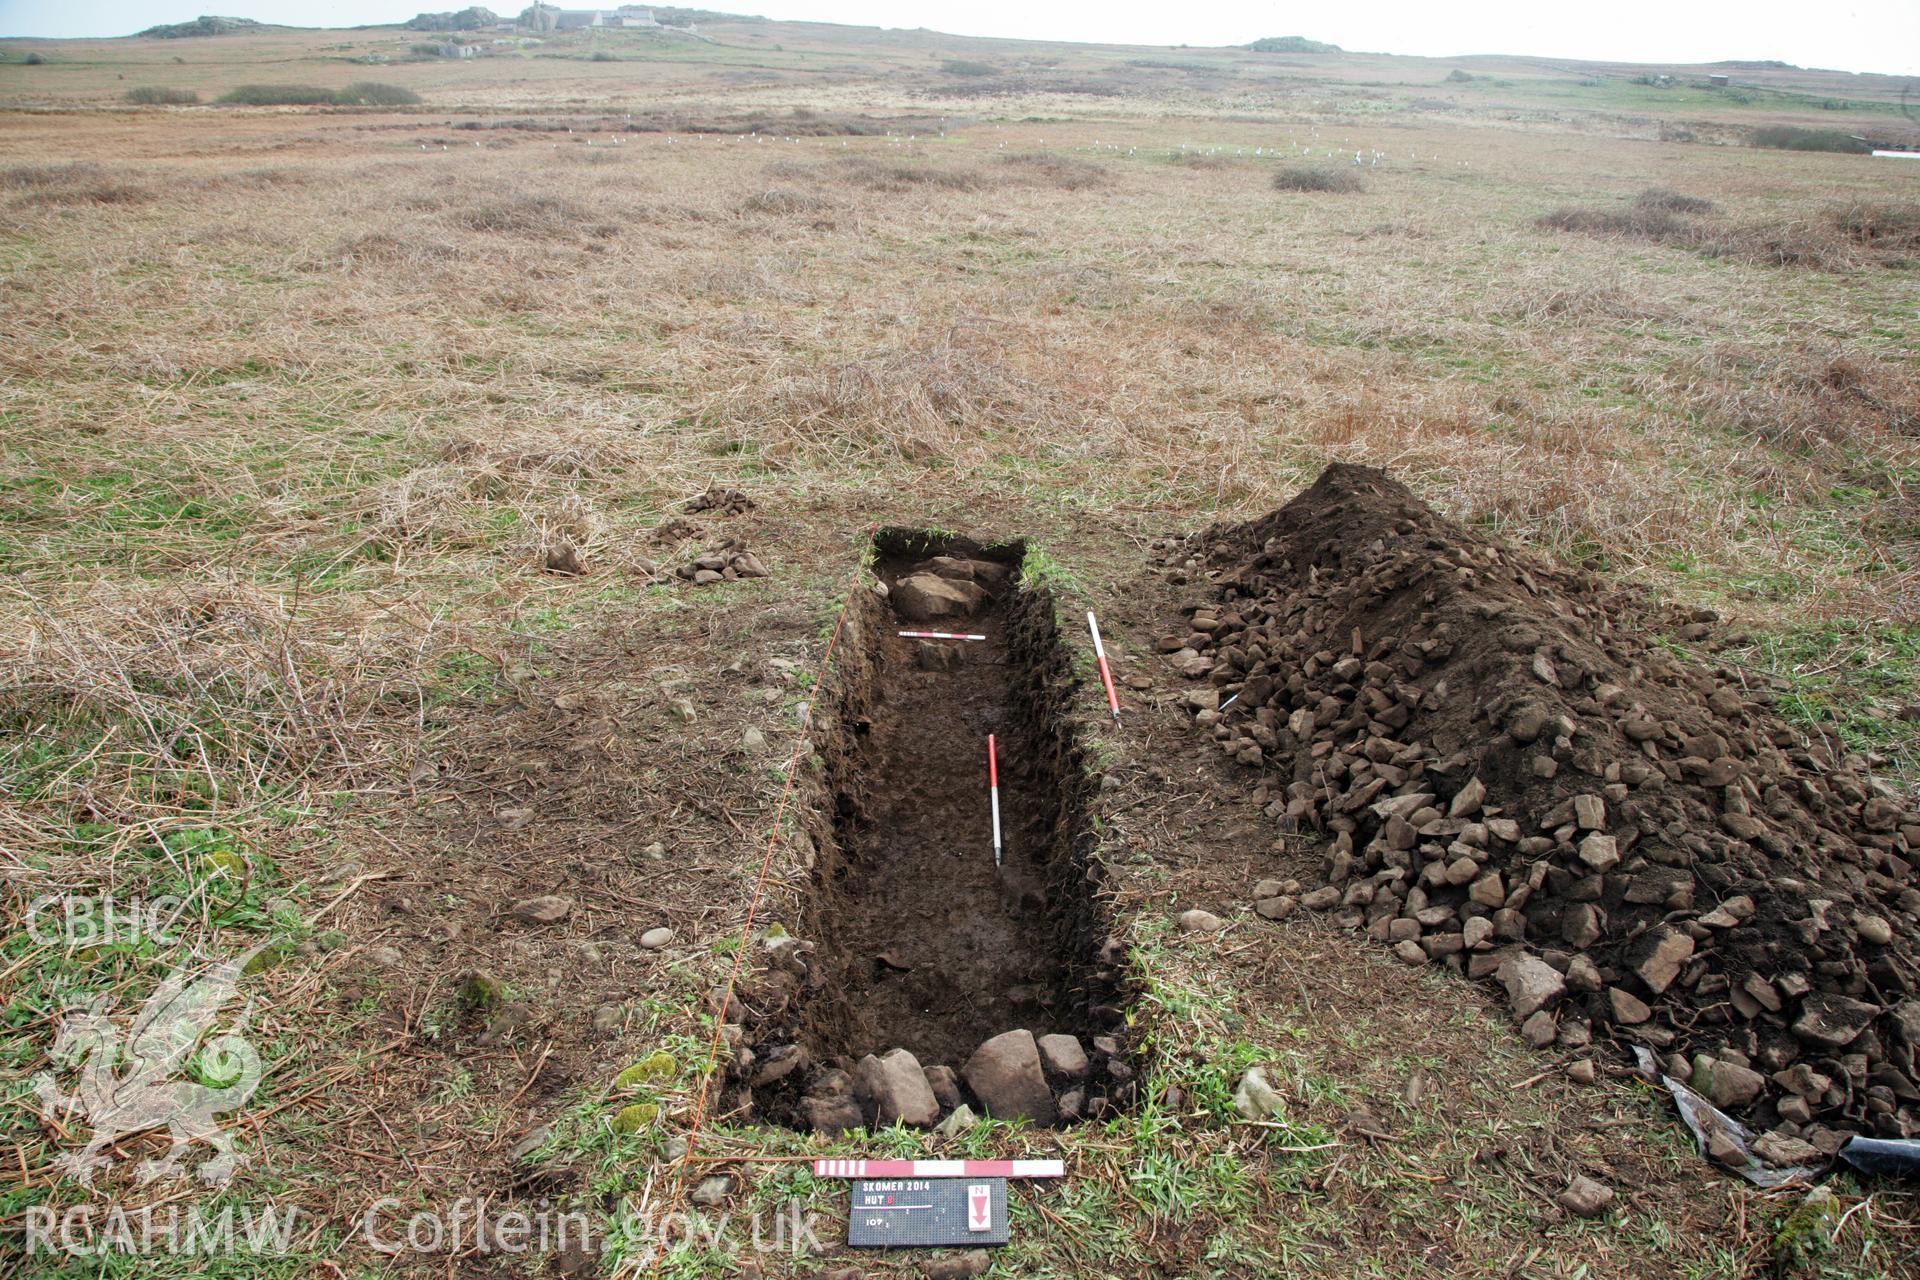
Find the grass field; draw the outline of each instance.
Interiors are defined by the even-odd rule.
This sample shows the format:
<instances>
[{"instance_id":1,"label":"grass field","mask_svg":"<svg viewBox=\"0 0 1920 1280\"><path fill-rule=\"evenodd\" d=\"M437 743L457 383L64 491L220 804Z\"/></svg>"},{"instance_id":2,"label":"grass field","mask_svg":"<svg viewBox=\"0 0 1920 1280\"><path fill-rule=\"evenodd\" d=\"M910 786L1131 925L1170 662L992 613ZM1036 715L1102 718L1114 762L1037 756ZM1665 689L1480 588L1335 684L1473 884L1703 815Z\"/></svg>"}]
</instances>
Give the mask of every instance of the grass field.
<instances>
[{"instance_id":1,"label":"grass field","mask_svg":"<svg viewBox=\"0 0 1920 1280\"><path fill-rule=\"evenodd\" d=\"M1448 514L1685 605L1723 611L1748 639L1721 658L1785 680L1790 715L1836 729L1903 787L1920 777L1920 169L1908 162L1744 145L1764 125L1914 140L1895 80L1769 69L1707 90L1702 69L1045 45L742 20L679 34L593 31L456 60L405 61L415 33L383 29L95 42L0 41L0 281L7 321L0 351L0 841L14 919L0 946L4 1016L0 1270L23 1275L591 1275L593 1262L438 1249L385 1256L358 1229L364 1207L391 1196L388 1224L459 1194L559 1203L608 1222L621 1201L660 1204L700 1089L711 991L727 979L806 686L875 522L1031 538L1069 615L1101 609L1123 671L1153 662L1142 552L1153 539L1271 510L1336 459L1385 465ZM887 1149L1061 1152L1075 1175L1061 1189L1021 1190L998 1275L1623 1275L1914 1275L1911 1200L1839 1178L1834 1217L1809 1235L1797 1204L1709 1172L1655 1094L1615 1071L1582 1088L1520 1044L1480 989L1400 967L1360 939L1241 915L1218 947L1167 931L1172 910L1232 906L1267 854L1213 782L1155 774L1160 740L1186 721L1160 706L1099 737L1096 752L1135 803L1118 818L1114 913L1131 923L1158 1100L1121 1119L1036 1135L989 1122L953 1140L890 1133ZM88 1204L32 1094L63 1005L99 993L136 1005L178 964L256 949L250 1033L267 1071L236 1126L245 1166L224 1197L306 1214L289 1250L265 1259L8 1257L34 1210ZM45 895L185 904L170 932L77 947L24 926ZM421 106L373 109L212 106L238 85L372 82L417 92ZM777 1162L738 1165L737 1214L795 1195L831 1223L844 1194ZM752 548L772 576L698 589L660 571L728 539ZM731 1155L869 1150L724 1122L703 1141ZM1285 1084L1286 1124L1240 1124L1229 1095L1254 1062ZM1582 1169L1620 1190L1611 1218L1568 1219L1553 1198ZM763 1274L906 1274L904 1262L764 1255ZM518 928L514 904L550 892L578 904L560 931ZM724 1249L676 1251L668 1275L741 1275ZM1299 191L1277 175L1297 167L1358 177L1357 191ZM618 1230L603 1273L642 1273L652 1255ZM204 106L131 107L140 86L196 93ZM742 515L686 509L716 487L751 497ZM185 1195L115 1174L127 1204ZM660 1050L669 1063L636 1086L616 1078ZM608 1122L633 1103L657 1108L637 1133ZM1675 213L1652 190L1711 202Z\"/></svg>"}]
</instances>

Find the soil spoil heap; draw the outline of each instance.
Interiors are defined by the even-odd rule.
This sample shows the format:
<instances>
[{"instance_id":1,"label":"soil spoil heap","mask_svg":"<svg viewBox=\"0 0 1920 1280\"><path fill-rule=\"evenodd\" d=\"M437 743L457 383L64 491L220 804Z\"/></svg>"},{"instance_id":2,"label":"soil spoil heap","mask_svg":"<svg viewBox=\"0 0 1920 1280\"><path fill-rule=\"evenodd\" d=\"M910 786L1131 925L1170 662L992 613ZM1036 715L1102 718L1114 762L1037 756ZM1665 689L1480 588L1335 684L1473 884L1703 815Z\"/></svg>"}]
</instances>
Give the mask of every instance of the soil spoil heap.
<instances>
[{"instance_id":1,"label":"soil spoil heap","mask_svg":"<svg viewBox=\"0 0 1920 1280\"><path fill-rule=\"evenodd\" d=\"M1528 1040L1577 1052L1597 1036L1649 1045L1720 1107L1772 1132L1761 1140L1781 1164L1837 1149L1851 1132L1906 1136L1915 1130L1920 1004L1914 997L1915 855L1920 828L1912 797L1869 775L1863 760L1781 721L1763 679L1673 656L1654 637L1707 640L1713 614L1676 615L1443 519L1379 470L1338 464L1287 506L1249 525L1212 528L1184 550L1213 586L1209 599L1185 606L1189 629L1158 644L1196 685L1186 696L1199 722L1234 759L1278 776L1257 792L1271 818L1331 837L1317 888L1256 903L1268 919L1314 908L1371 934L1409 962L1436 962L1502 983Z\"/></svg>"}]
</instances>

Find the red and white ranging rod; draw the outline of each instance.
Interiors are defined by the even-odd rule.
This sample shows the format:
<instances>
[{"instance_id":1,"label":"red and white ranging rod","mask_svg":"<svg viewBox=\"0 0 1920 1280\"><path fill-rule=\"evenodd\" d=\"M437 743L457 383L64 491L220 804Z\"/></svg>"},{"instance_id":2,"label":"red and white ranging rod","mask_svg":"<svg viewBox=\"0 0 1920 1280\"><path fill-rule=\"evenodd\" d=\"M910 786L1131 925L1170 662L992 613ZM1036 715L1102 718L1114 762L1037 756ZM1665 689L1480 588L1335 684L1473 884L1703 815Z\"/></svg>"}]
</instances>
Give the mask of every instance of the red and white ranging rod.
<instances>
[{"instance_id":1,"label":"red and white ranging rod","mask_svg":"<svg viewBox=\"0 0 1920 1280\"><path fill-rule=\"evenodd\" d=\"M1120 708L1115 687L1110 668L1104 649L1094 612L1089 610L1087 618L1100 671L1113 718L1118 726L1120 719Z\"/></svg>"},{"instance_id":2,"label":"red and white ranging rod","mask_svg":"<svg viewBox=\"0 0 1920 1280\"><path fill-rule=\"evenodd\" d=\"M987 740L994 857L996 868L1002 865L1002 846L997 765L996 738L990 733Z\"/></svg>"},{"instance_id":3,"label":"red and white ranging rod","mask_svg":"<svg viewBox=\"0 0 1920 1280\"><path fill-rule=\"evenodd\" d=\"M903 630L896 632L899 637L909 638L969 641L983 641L987 639L986 634L969 634L928 631L920 631Z\"/></svg>"},{"instance_id":4,"label":"red and white ranging rod","mask_svg":"<svg viewBox=\"0 0 1920 1280\"><path fill-rule=\"evenodd\" d=\"M1056 1178L1064 1176L1064 1161L1041 1159L932 1160L912 1159L840 1159L818 1158L813 1161L814 1174L819 1177L868 1179L879 1178L989 1177L1029 1178Z\"/></svg>"}]
</instances>

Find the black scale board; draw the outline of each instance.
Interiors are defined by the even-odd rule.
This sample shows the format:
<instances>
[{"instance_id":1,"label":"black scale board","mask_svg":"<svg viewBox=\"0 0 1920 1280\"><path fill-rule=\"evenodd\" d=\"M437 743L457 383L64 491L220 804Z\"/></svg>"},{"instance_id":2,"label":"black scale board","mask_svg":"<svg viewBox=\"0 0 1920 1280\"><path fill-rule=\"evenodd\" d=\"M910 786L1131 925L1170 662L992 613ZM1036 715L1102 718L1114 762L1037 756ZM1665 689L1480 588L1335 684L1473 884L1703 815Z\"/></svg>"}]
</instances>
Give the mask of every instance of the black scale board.
<instances>
[{"instance_id":1,"label":"black scale board","mask_svg":"<svg viewBox=\"0 0 1920 1280\"><path fill-rule=\"evenodd\" d=\"M852 1179L847 1244L858 1247L962 1246L1006 1244L1008 1237L1007 1179L999 1177Z\"/></svg>"}]
</instances>

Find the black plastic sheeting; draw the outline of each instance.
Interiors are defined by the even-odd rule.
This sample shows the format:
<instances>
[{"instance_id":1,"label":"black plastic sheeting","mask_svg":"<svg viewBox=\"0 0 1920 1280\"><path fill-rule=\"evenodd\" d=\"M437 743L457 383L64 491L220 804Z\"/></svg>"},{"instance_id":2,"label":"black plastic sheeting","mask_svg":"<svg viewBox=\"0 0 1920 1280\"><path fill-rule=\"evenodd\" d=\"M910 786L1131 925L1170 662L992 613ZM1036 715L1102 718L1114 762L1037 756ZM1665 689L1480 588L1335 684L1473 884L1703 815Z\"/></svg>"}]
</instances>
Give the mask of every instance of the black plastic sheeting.
<instances>
[{"instance_id":1,"label":"black plastic sheeting","mask_svg":"<svg viewBox=\"0 0 1920 1280\"><path fill-rule=\"evenodd\" d=\"M1773 1167L1751 1151L1752 1133L1686 1084L1660 1071L1657 1059L1647 1047L1635 1044L1634 1050L1641 1073L1648 1079L1665 1087L1673 1098L1680 1115L1692 1133L1702 1156L1731 1170L1757 1186L1771 1188L1794 1182L1810 1182L1822 1169L1809 1166ZM1739 1160L1715 1160L1709 1153L1714 1146L1737 1154ZM1710 1141L1716 1136L1724 1141L1717 1143Z\"/></svg>"},{"instance_id":2,"label":"black plastic sheeting","mask_svg":"<svg viewBox=\"0 0 1920 1280\"><path fill-rule=\"evenodd\" d=\"M1906 1139L1880 1139L1857 1136L1838 1152L1839 1158L1863 1174L1880 1177L1920 1177L1920 1140Z\"/></svg>"},{"instance_id":3,"label":"black plastic sheeting","mask_svg":"<svg viewBox=\"0 0 1920 1280\"><path fill-rule=\"evenodd\" d=\"M1656 1056L1645 1046L1634 1045L1634 1051L1642 1076L1668 1089L1684 1122L1692 1133L1701 1155L1766 1189L1794 1182L1809 1182L1832 1165L1776 1167L1769 1165L1751 1150L1752 1133L1684 1083L1660 1071ZM1838 1159L1862 1174L1875 1177L1920 1178L1920 1139L1883 1139L1855 1136L1838 1153ZM1722 1137L1721 1150L1735 1152L1740 1158L1738 1162L1714 1159L1709 1153L1711 1138Z\"/></svg>"}]
</instances>

